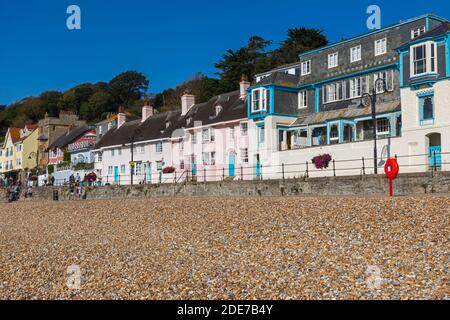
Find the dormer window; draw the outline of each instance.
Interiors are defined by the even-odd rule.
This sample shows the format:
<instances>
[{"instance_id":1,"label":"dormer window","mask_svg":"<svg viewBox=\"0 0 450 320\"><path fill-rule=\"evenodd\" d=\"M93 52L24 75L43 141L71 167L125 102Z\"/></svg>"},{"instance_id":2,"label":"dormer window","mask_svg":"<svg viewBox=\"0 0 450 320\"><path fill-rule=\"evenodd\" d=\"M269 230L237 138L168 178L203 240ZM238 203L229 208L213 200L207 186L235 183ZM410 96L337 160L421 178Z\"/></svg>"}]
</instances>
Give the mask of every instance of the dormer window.
<instances>
[{"instance_id":1,"label":"dormer window","mask_svg":"<svg viewBox=\"0 0 450 320\"><path fill-rule=\"evenodd\" d=\"M425 26L421 26L417 28L411 30L411 39L414 39L418 37L424 33L426 32L426 28Z\"/></svg>"},{"instance_id":2,"label":"dormer window","mask_svg":"<svg viewBox=\"0 0 450 320\"><path fill-rule=\"evenodd\" d=\"M435 73L437 69L436 48L436 42L426 42L411 47L411 76L419 76L424 74Z\"/></svg>"},{"instance_id":3,"label":"dormer window","mask_svg":"<svg viewBox=\"0 0 450 320\"><path fill-rule=\"evenodd\" d=\"M170 126L170 122L168 121L166 121L165 125L166 129Z\"/></svg>"},{"instance_id":4,"label":"dormer window","mask_svg":"<svg viewBox=\"0 0 450 320\"><path fill-rule=\"evenodd\" d=\"M303 62L301 64L301 74L302 76L307 75L309 75L311 72L311 60Z\"/></svg>"},{"instance_id":5,"label":"dormer window","mask_svg":"<svg viewBox=\"0 0 450 320\"><path fill-rule=\"evenodd\" d=\"M219 114L222 110L222 106L216 106L215 109L215 116L218 116Z\"/></svg>"},{"instance_id":6,"label":"dormer window","mask_svg":"<svg viewBox=\"0 0 450 320\"><path fill-rule=\"evenodd\" d=\"M190 116L189 119L188 117L186 121L187 125L190 125L192 123L192 119Z\"/></svg>"}]
</instances>

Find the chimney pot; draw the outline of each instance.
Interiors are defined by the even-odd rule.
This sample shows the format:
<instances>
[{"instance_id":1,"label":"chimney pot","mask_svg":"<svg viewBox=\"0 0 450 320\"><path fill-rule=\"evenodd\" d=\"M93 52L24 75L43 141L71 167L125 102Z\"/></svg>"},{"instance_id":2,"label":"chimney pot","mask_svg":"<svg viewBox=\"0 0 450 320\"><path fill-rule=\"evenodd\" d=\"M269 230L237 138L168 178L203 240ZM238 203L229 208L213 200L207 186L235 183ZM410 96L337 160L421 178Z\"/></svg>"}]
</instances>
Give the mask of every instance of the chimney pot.
<instances>
[{"instance_id":1,"label":"chimney pot","mask_svg":"<svg viewBox=\"0 0 450 320\"><path fill-rule=\"evenodd\" d=\"M126 121L126 115L123 110L123 107L119 107L119 111L117 117L117 128L120 128Z\"/></svg>"},{"instance_id":2,"label":"chimney pot","mask_svg":"<svg viewBox=\"0 0 450 320\"><path fill-rule=\"evenodd\" d=\"M240 88L240 97L241 99L245 99L247 95L247 91L250 86L250 81L249 83L247 75L243 74L241 77Z\"/></svg>"},{"instance_id":3,"label":"chimney pot","mask_svg":"<svg viewBox=\"0 0 450 320\"><path fill-rule=\"evenodd\" d=\"M192 107L193 106L195 105L195 96L191 94L186 90L183 96L181 98L182 110L182 114L183 116L187 114Z\"/></svg>"},{"instance_id":4,"label":"chimney pot","mask_svg":"<svg viewBox=\"0 0 450 320\"><path fill-rule=\"evenodd\" d=\"M153 108L154 107L150 106L150 102L151 101L147 100L144 102L144 106L142 108L142 118L141 122L145 122L149 117L153 116L154 112L153 113Z\"/></svg>"}]
</instances>

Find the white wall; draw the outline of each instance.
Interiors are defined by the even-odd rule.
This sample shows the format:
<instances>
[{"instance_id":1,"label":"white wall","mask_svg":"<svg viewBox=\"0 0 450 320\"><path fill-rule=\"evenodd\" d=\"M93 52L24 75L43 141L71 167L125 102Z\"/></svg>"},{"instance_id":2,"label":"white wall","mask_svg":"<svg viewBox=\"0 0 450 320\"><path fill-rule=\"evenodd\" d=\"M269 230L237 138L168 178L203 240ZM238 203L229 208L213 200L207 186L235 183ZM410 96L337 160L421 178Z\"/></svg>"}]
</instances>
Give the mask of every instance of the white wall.
<instances>
[{"instance_id":1,"label":"white wall","mask_svg":"<svg viewBox=\"0 0 450 320\"><path fill-rule=\"evenodd\" d=\"M167 140L162 141L163 149L163 153L156 153L156 147L157 141L139 143L135 144L134 162L142 162L141 173L135 172L133 184L138 184L143 182L150 183L156 183L159 179L159 174L157 170L157 161L163 161L164 163L163 168L172 165L172 157L171 142ZM131 149L129 145L112 148L104 148L100 150L95 150L102 152L102 161L98 162L96 158L95 168L99 175L101 169L101 174L102 182L112 184L116 183L114 176L114 167L118 167L119 173L120 184L131 184L130 166L129 166L131 159ZM112 173L108 171L108 167L112 167L113 169ZM122 171L122 166L125 166L125 172ZM149 169L145 171L146 167L151 168L151 173ZM112 154L112 149L114 149L114 157ZM118 152L119 148L122 152Z\"/></svg>"}]
</instances>

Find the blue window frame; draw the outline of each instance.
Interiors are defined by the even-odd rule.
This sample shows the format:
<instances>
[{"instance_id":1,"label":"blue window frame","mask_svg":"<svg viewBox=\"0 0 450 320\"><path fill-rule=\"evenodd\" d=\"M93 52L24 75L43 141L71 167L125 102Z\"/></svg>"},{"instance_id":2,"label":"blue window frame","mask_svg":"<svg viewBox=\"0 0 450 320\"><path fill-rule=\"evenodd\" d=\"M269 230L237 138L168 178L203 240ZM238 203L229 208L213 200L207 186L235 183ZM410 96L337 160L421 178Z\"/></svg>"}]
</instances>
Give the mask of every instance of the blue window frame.
<instances>
[{"instance_id":1,"label":"blue window frame","mask_svg":"<svg viewBox=\"0 0 450 320\"><path fill-rule=\"evenodd\" d=\"M429 94L425 95L420 95L419 98L419 107L420 125L429 125L434 124L435 113L434 106L434 94Z\"/></svg>"}]
</instances>

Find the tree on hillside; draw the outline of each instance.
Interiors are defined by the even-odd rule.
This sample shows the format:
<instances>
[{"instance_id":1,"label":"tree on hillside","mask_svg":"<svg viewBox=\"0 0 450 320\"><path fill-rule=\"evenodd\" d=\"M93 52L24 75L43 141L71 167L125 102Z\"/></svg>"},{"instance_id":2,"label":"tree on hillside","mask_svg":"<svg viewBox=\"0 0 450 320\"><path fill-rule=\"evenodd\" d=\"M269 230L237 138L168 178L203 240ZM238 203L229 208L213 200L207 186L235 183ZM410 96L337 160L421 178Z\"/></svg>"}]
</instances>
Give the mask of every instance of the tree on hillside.
<instances>
[{"instance_id":1,"label":"tree on hillside","mask_svg":"<svg viewBox=\"0 0 450 320\"><path fill-rule=\"evenodd\" d=\"M149 87L149 80L141 73L134 71L128 71L119 75L112 79L109 83L109 90L112 95L117 103L125 106L129 106L136 100L140 100L147 91Z\"/></svg>"},{"instance_id":2,"label":"tree on hillside","mask_svg":"<svg viewBox=\"0 0 450 320\"><path fill-rule=\"evenodd\" d=\"M109 92L105 91L98 91L91 95L88 100L82 103L80 109L80 117L88 121L98 121L102 119L109 112L115 112L115 104L114 100L112 96Z\"/></svg>"},{"instance_id":3,"label":"tree on hillside","mask_svg":"<svg viewBox=\"0 0 450 320\"><path fill-rule=\"evenodd\" d=\"M242 75L245 74L251 79L255 74L264 70L268 67L268 60L267 60L269 52L266 51L267 47L272 43L260 37L254 36L248 40L247 45L235 51L231 50L227 50L227 52L223 57L221 61L215 64L215 67L220 70L217 74L220 76L220 82L219 87L222 92L231 91L237 89Z\"/></svg>"},{"instance_id":4,"label":"tree on hillside","mask_svg":"<svg viewBox=\"0 0 450 320\"><path fill-rule=\"evenodd\" d=\"M155 95L153 99L153 106L162 112L166 111L179 109L181 104L181 97L184 93L187 90L196 96L196 102L201 103L207 101L215 95L220 93L218 90L218 86L219 80L207 77L207 76L199 72L193 78L186 81L174 88L167 89L160 93Z\"/></svg>"},{"instance_id":5,"label":"tree on hillside","mask_svg":"<svg viewBox=\"0 0 450 320\"><path fill-rule=\"evenodd\" d=\"M288 30L287 39L282 42L280 47L274 51L271 57L272 63L271 61L272 67L276 67L280 65L294 63L299 61L299 55L302 53L327 45L328 41L322 31L315 29L310 29L302 27L303 28L293 28Z\"/></svg>"}]
</instances>

